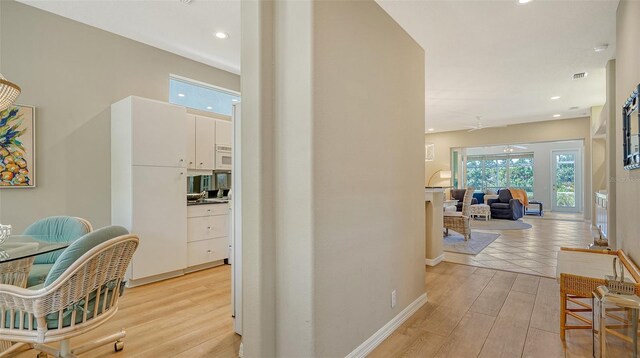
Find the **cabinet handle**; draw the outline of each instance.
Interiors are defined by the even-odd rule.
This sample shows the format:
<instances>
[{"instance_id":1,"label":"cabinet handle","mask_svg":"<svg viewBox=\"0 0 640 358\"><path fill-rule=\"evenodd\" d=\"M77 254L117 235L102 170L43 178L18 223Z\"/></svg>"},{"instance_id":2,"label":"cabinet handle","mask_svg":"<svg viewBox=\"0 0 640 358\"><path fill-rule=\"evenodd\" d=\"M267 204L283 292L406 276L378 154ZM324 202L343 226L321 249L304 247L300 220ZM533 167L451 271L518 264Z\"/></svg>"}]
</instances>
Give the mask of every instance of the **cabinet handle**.
<instances>
[{"instance_id":1,"label":"cabinet handle","mask_svg":"<svg viewBox=\"0 0 640 358\"><path fill-rule=\"evenodd\" d=\"M207 253L210 254L213 252L211 250L207 250Z\"/></svg>"},{"instance_id":2,"label":"cabinet handle","mask_svg":"<svg viewBox=\"0 0 640 358\"><path fill-rule=\"evenodd\" d=\"M211 212L210 208L209 210L208 208L207 212Z\"/></svg>"},{"instance_id":3,"label":"cabinet handle","mask_svg":"<svg viewBox=\"0 0 640 358\"><path fill-rule=\"evenodd\" d=\"M208 230L211 230L211 227L207 227Z\"/></svg>"},{"instance_id":4,"label":"cabinet handle","mask_svg":"<svg viewBox=\"0 0 640 358\"><path fill-rule=\"evenodd\" d=\"M184 176L184 172L180 172L181 177L183 174Z\"/></svg>"},{"instance_id":5,"label":"cabinet handle","mask_svg":"<svg viewBox=\"0 0 640 358\"><path fill-rule=\"evenodd\" d=\"M183 159L178 160L182 163L183 161L184 163L184 159Z\"/></svg>"},{"instance_id":6,"label":"cabinet handle","mask_svg":"<svg viewBox=\"0 0 640 358\"><path fill-rule=\"evenodd\" d=\"M200 162L200 165L203 165L203 162Z\"/></svg>"},{"instance_id":7,"label":"cabinet handle","mask_svg":"<svg viewBox=\"0 0 640 358\"><path fill-rule=\"evenodd\" d=\"M192 160L191 162L190 160L189 164L193 164Z\"/></svg>"}]
</instances>

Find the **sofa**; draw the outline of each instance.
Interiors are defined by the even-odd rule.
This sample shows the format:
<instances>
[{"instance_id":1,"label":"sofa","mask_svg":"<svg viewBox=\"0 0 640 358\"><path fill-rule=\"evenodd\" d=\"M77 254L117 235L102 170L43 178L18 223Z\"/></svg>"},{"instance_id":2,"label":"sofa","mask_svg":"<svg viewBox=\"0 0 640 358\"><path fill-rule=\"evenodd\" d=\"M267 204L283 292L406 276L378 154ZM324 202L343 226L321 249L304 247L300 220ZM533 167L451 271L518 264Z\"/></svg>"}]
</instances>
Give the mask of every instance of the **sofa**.
<instances>
[{"instance_id":1,"label":"sofa","mask_svg":"<svg viewBox=\"0 0 640 358\"><path fill-rule=\"evenodd\" d=\"M500 189L498 192L498 199L490 199L486 202L490 207L491 217L495 219L500 219L517 220L523 217L524 213L524 205L518 200L513 198L510 191L507 189Z\"/></svg>"},{"instance_id":2,"label":"sofa","mask_svg":"<svg viewBox=\"0 0 640 358\"><path fill-rule=\"evenodd\" d=\"M451 189L450 194L451 199L454 199L459 201L456 205L456 210L457 212L461 212L463 207L463 204L465 193L467 189ZM474 197L471 202L471 206L472 205L478 204L478 200Z\"/></svg>"}]
</instances>

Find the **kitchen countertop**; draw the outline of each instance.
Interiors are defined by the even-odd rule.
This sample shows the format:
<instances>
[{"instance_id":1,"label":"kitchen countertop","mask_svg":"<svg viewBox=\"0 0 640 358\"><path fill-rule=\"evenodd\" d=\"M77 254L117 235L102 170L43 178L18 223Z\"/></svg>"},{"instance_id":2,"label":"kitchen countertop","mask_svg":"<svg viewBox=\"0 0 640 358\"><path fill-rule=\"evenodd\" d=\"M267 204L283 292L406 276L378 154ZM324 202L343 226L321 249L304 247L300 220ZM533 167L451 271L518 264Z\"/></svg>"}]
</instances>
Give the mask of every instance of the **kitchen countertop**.
<instances>
[{"instance_id":1,"label":"kitchen countertop","mask_svg":"<svg viewBox=\"0 0 640 358\"><path fill-rule=\"evenodd\" d=\"M200 200L191 202L187 202L187 206L200 205L222 204L227 204L229 200L219 199L203 199L205 200Z\"/></svg>"}]
</instances>

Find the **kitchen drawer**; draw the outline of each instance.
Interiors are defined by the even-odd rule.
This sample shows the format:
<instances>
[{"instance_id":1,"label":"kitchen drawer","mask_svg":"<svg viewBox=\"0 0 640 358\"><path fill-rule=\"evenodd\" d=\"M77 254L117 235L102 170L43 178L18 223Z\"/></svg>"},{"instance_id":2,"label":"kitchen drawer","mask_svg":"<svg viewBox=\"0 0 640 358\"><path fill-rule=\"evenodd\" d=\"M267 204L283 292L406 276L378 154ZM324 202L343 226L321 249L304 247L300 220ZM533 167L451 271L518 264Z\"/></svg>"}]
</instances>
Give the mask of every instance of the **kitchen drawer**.
<instances>
[{"instance_id":1,"label":"kitchen drawer","mask_svg":"<svg viewBox=\"0 0 640 358\"><path fill-rule=\"evenodd\" d=\"M188 266L193 266L228 258L229 249L227 236L222 238L218 238L195 242L191 242L187 244L188 248Z\"/></svg>"},{"instance_id":2,"label":"kitchen drawer","mask_svg":"<svg viewBox=\"0 0 640 358\"><path fill-rule=\"evenodd\" d=\"M194 217L198 217L214 215L223 215L228 214L228 204L224 203L222 204L214 204L196 205L192 205L187 207L187 217L191 218Z\"/></svg>"},{"instance_id":3,"label":"kitchen drawer","mask_svg":"<svg viewBox=\"0 0 640 358\"><path fill-rule=\"evenodd\" d=\"M228 237L229 228L228 223L229 219L229 215L219 215L215 216L210 216L190 218L187 219L187 241L191 242L222 237Z\"/></svg>"}]
</instances>

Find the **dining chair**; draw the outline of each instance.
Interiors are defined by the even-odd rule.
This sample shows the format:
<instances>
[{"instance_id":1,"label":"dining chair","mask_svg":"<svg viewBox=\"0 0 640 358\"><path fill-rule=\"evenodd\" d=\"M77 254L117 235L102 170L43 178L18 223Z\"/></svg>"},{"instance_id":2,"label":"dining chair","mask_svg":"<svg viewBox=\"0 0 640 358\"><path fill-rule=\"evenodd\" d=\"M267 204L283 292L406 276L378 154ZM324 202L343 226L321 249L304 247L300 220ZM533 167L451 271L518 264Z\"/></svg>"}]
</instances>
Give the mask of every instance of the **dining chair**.
<instances>
[{"instance_id":1,"label":"dining chair","mask_svg":"<svg viewBox=\"0 0 640 358\"><path fill-rule=\"evenodd\" d=\"M69 243L74 241L86 234L92 231L92 225L86 220L78 217L62 216L52 216L36 221L25 229L24 234L41 236L47 240L52 241ZM43 283L46 278L49 271L58 257L62 254L62 250L36 256L27 281L27 287L35 286Z\"/></svg>"},{"instance_id":2,"label":"dining chair","mask_svg":"<svg viewBox=\"0 0 640 358\"><path fill-rule=\"evenodd\" d=\"M470 208L472 202L474 187L468 187L465 192L463 199L462 212L443 212L443 225L446 231L448 237L450 229L459 233L463 236L465 241L470 240L471 236L469 208Z\"/></svg>"},{"instance_id":3,"label":"dining chair","mask_svg":"<svg viewBox=\"0 0 640 358\"><path fill-rule=\"evenodd\" d=\"M34 349L39 352L38 356L73 357L103 345L115 342L114 349L118 351L123 349L124 345L122 341L126 334L124 330L95 340L71 350L69 340L99 326L116 314L120 297L122 293L125 272L139 243L138 237L129 233L124 227L110 226L89 233L69 245L56 261L40 289L27 289L9 285L0 284L0 337L5 340L16 342L10 348L0 353L0 357L9 357L27 350ZM60 341L59 349L48 344Z\"/></svg>"}]
</instances>

